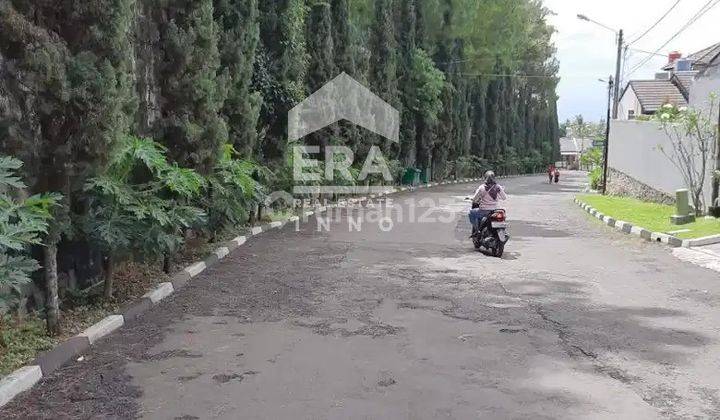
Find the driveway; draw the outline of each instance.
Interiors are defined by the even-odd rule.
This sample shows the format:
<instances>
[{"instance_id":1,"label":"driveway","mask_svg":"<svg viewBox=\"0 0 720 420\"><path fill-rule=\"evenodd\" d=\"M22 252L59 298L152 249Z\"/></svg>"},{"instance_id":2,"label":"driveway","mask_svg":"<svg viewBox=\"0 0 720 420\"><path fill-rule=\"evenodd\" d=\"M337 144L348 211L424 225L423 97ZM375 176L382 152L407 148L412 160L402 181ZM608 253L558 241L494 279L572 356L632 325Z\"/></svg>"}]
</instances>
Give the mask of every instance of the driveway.
<instances>
[{"instance_id":1,"label":"driveway","mask_svg":"<svg viewBox=\"0 0 720 420\"><path fill-rule=\"evenodd\" d=\"M451 185L394 196L392 211L381 207L340 211L329 221L311 219L297 231L290 226L255 238L134 323L107 338L80 361L62 368L0 411L0 418L295 419L340 418L354 419L509 418L720 418L720 280L717 273L674 258L668 248L614 232L578 209L571 199L585 181L580 173L564 173L561 185L548 185L543 176L503 180L510 195L507 205L512 237L503 260L487 257L471 248L463 198L474 191L470 185ZM394 225L378 221L388 214Z\"/></svg>"}]
</instances>

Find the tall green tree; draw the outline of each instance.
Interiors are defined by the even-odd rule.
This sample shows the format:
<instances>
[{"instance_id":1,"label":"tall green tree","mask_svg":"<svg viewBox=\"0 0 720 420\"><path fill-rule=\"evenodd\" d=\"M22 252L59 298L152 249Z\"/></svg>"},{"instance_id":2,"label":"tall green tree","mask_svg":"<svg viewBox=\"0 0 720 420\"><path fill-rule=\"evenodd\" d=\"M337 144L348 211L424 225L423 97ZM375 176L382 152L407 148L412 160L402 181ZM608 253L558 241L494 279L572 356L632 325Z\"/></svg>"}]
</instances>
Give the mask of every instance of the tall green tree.
<instances>
[{"instance_id":1,"label":"tall green tree","mask_svg":"<svg viewBox=\"0 0 720 420\"><path fill-rule=\"evenodd\" d=\"M215 0L214 5L215 19L218 25L219 41L220 65L228 77L227 97L221 110L222 115L226 121L228 129L228 140L240 154L247 157L252 156L256 149L258 137L257 129L262 101L262 95L253 89L252 80L259 36L259 17L258 0Z\"/></svg>"},{"instance_id":2,"label":"tall green tree","mask_svg":"<svg viewBox=\"0 0 720 420\"><path fill-rule=\"evenodd\" d=\"M184 166L193 168L204 174L210 173L220 156L222 146L228 138L228 128L220 113L228 93L229 77L227 73L222 72L219 44L220 35L218 25L214 18L213 0L182 0L169 3L163 11L160 23L160 47L162 51L159 82L162 101L162 118L156 122L155 131L157 139L168 148L173 160Z\"/></svg>"}]
</instances>

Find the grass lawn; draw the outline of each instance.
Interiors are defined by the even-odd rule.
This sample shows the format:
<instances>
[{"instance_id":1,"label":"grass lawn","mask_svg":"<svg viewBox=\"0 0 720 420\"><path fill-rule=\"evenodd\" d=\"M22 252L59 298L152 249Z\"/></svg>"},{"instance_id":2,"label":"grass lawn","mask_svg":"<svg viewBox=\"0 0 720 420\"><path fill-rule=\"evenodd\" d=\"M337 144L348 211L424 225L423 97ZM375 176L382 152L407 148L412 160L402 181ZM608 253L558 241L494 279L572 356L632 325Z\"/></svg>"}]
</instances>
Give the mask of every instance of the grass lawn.
<instances>
[{"instance_id":1,"label":"grass lawn","mask_svg":"<svg viewBox=\"0 0 720 420\"><path fill-rule=\"evenodd\" d=\"M720 219L699 219L694 223L683 225L674 225L670 223L670 216L674 214L674 207L666 205L645 202L630 198L593 195L580 195L578 199L588 204L604 214L619 220L626 221L654 232L668 233L687 229L687 232L673 233L673 236L685 239L689 239L720 234Z\"/></svg>"}]
</instances>

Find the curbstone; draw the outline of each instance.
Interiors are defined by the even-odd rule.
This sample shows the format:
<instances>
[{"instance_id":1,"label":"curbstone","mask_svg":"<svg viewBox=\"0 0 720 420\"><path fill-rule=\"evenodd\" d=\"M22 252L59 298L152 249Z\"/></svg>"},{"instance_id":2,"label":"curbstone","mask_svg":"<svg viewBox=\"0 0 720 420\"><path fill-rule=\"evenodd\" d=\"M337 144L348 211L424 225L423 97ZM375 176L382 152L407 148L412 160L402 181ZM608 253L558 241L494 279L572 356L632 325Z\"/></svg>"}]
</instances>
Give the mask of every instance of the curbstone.
<instances>
[{"instance_id":1,"label":"curbstone","mask_svg":"<svg viewBox=\"0 0 720 420\"><path fill-rule=\"evenodd\" d=\"M651 234L651 240L656 242L660 242L667 243L667 237L668 235L662 233L654 232L652 233Z\"/></svg>"},{"instance_id":2,"label":"curbstone","mask_svg":"<svg viewBox=\"0 0 720 420\"><path fill-rule=\"evenodd\" d=\"M631 229L633 228L633 225L629 223L625 223L621 230L623 230L621 231L628 234L631 233Z\"/></svg>"},{"instance_id":3,"label":"curbstone","mask_svg":"<svg viewBox=\"0 0 720 420\"><path fill-rule=\"evenodd\" d=\"M100 339L124 325L124 319L122 315L112 315L103 319L77 335L81 337L87 337L91 345Z\"/></svg>"},{"instance_id":4,"label":"curbstone","mask_svg":"<svg viewBox=\"0 0 720 420\"><path fill-rule=\"evenodd\" d=\"M604 221L605 221L606 225L607 225L610 227L615 227L616 221L614 218L610 217L606 217Z\"/></svg>"},{"instance_id":5,"label":"curbstone","mask_svg":"<svg viewBox=\"0 0 720 420\"><path fill-rule=\"evenodd\" d=\"M75 336L70 338L59 344L51 350L40 353L32 363L32 365L36 365L40 367L42 376L47 376L73 359L90 348L90 344L88 338Z\"/></svg>"},{"instance_id":6,"label":"curbstone","mask_svg":"<svg viewBox=\"0 0 720 420\"><path fill-rule=\"evenodd\" d=\"M191 278L193 278L202 273L207 267L205 263L201 261L185 268L186 269L183 270L189 274Z\"/></svg>"},{"instance_id":7,"label":"curbstone","mask_svg":"<svg viewBox=\"0 0 720 420\"><path fill-rule=\"evenodd\" d=\"M192 277L187 271L182 270L171 277L171 281L174 290L178 290L185 286L189 281Z\"/></svg>"},{"instance_id":8,"label":"curbstone","mask_svg":"<svg viewBox=\"0 0 720 420\"><path fill-rule=\"evenodd\" d=\"M214 253L220 260L225 258L225 257L229 255L230 251L231 250L227 247L220 247L214 251Z\"/></svg>"},{"instance_id":9,"label":"curbstone","mask_svg":"<svg viewBox=\"0 0 720 420\"><path fill-rule=\"evenodd\" d=\"M238 246L238 247L243 245L246 241L247 240L245 236L239 236L231 240ZM294 216L290 219L295 218L295 220L299 220L300 219L296 216Z\"/></svg>"},{"instance_id":10,"label":"curbstone","mask_svg":"<svg viewBox=\"0 0 720 420\"><path fill-rule=\"evenodd\" d=\"M641 227L635 226L634 225L631 229L631 233L640 237L647 240L650 240L651 234L651 232Z\"/></svg>"},{"instance_id":11,"label":"curbstone","mask_svg":"<svg viewBox=\"0 0 720 420\"><path fill-rule=\"evenodd\" d=\"M682 247L683 243L683 241L679 238L672 236L670 236L669 235L667 244L673 247Z\"/></svg>"},{"instance_id":12,"label":"curbstone","mask_svg":"<svg viewBox=\"0 0 720 420\"><path fill-rule=\"evenodd\" d=\"M208 255L203 261L205 264L206 268L208 268L214 266L220 260L218 256L219 255L213 254Z\"/></svg>"},{"instance_id":13,"label":"curbstone","mask_svg":"<svg viewBox=\"0 0 720 420\"><path fill-rule=\"evenodd\" d=\"M40 366L34 365L30 366L26 366L16 370L0 380L0 407L3 406L17 395L29 389L39 381L42 377L42 372Z\"/></svg>"},{"instance_id":14,"label":"curbstone","mask_svg":"<svg viewBox=\"0 0 720 420\"><path fill-rule=\"evenodd\" d=\"M714 235L710 236L699 238L683 240L682 247L694 247L710 245L720 243L720 235Z\"/></svg>"},{"instance_id":15,"label":"curbstone","mask_svg":"<svg viewBox=\"0 0 720 420\"><path fill-rule=\"evenodd\" d=\"M229 253L231 253L236 250L239 246L234 240L230 240L224 243L223 242L224 247L228 249Z\"/></svg>"},{"instance_id":16,"label":"curbstone","mask_svg":"<svg viewBox=\"0 0 720 420\"><path fill-rule=\"evenodd\" d=\"M121 308L120 313L123 317L124 321L127 323L134 321L143 314L147 311L152 308L153 302L150 298L144 296L137 301L126 305Z\"/></svg>"},{"instance_id":17,"label":"curbstone","mask_svg":"<svg viewBox=\"0 0 720 420\"><path fill-rule=\"evenodd\" d=\"M256 236L254 235L258 235L263 232L262 229L263 228L259 226L255 226L251 228L251 235Z\"/></svg>"},{"instance_id":18,"label":"curbstone","mask_svg":"<svg viewBox=\"0 0 720 420\"><path fill-rule=\"evenodd\" d=\"M153 290L145 294L143 297L144 298L150 299L153 304L157 304L162 300L173 293L174 293L174 289L172 283L168 282L160 284Z\"/></svg>"}]
</instances>

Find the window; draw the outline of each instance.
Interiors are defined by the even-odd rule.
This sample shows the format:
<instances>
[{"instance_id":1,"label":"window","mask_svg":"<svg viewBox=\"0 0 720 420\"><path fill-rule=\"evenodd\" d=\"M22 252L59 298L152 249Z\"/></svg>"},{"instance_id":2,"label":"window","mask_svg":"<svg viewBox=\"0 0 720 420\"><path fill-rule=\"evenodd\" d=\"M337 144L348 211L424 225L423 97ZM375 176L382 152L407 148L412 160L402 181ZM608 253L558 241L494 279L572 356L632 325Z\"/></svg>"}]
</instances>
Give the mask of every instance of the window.
<instances>
[{"instance_id":1,"label":"window","mask_svg":"<svg viewBox=\"0 0 720 420\"><path fill-rule=\"evenodd\" d=\"M635 118L635 111L633 110L629 110L628 113L628 117L627 115L628 120L634 120Z\"/></svg>"}]
</instances>

